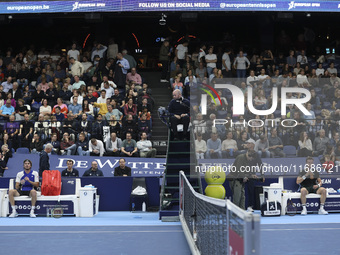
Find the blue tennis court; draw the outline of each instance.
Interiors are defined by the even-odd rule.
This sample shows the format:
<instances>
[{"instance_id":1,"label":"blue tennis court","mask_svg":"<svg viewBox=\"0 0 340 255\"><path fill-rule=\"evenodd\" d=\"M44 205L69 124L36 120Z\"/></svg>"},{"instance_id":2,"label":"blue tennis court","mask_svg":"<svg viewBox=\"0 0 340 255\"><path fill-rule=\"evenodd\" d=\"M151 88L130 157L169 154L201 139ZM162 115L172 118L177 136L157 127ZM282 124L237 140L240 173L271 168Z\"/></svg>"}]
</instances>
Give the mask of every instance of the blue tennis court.
<instances>
[{"instance_id":1,"label":"blue tennis court","mask_svg":"<svg viewBox=\"0 0 340 255\"><path fill-rule=\"evenodd\" d=\"M268 218L262 217L261 220L261 248L262 254L279 255L285 254L294 255L316 254L335 255L340 254L340 249L338 245L340 230L340 219L339 214L320 215L314 214L309 214L306 216L302 216L298 214L294 216L284 216Z\"/></svg>"},{"instance_id":2,"label":"blue tennis court","mask_svg":"<svg viewBox=\"0 0 340 255\"><path fill-rule=\"evenodd\" d=\"M191 254L180 223L176 222L162 222L158 220L158 213L105 212L101 212L93 218L84 218L64 217L59 219L40 217L33 219L25 217L11 218L0 218L1 254L11 253L18 254L28 247L33 250L35 254L110 254L126 255L135 254L174 254L178 255ZM297 215L293 217L287 216L268 218L261 217L261 249L263 255L280 255L287 254L294 255L317 254L340 254L340 249L337 244L340 228L340 218L338 214L322 215L311 215L303 216Z\"/></svg>"},{"instance_id":3,"label":"blue tennis court","mask_svg":"<svg viewBox=\"0 0 340 255\"><path fill-rule=\"evenodd\" d=\"M19 254L28 247L33 250L35 254L117 254L121 255L136 254L190 254L180 223L165 223L158 220L158 213L104 212L102 212L93 218L84 218L64 217L59 219L40 217L32 219L27 217L9 218L0 218L0 237L2 254L9 253Z\"/></svg>"}]
</instances>

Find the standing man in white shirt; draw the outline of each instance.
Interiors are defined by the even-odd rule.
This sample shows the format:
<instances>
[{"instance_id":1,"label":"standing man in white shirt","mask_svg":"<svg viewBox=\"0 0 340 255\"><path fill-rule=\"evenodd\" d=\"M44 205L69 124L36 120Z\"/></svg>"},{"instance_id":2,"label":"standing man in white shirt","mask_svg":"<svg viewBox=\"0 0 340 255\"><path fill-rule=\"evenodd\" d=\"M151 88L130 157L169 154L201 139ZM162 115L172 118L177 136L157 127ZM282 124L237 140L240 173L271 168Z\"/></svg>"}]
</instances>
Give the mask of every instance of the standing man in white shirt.
<instances>
[{"instance_id":1,"label":"standing man in white shirt","mask_svg":"<svg viewBox=\"0 0 340 255\"><path fill-rule=\"evenodd\" d=\"M107 53L107 58L110 59L110 58L115 59L118 52L119 52L118 49L118 44L115 43L114 38L110 38L109 41L109 43Z\"/></svg>"},{"instance_id":2,"label":"standing man in white shirt","mask_svg":"<svg viewBox=\"0 0 340 255\"><path fill-rule=\"evenodd\" d=\"M91 59L92 63L94 61L94 57L97 55L101 58L103 58L104 54L104 53L107 49L107 47L99 43L96 46L95 50L94 50L91 55Z\"/></svg>"},{"instance_id":3,"label":"standing man in white shirt","mask_svg":"<svg viewBox=\"0 0 340 255\"><path fill-rule=\"evenodd\" d=\"M198 57L198 61L199 63L204 61L206 59L202 59L205 58L206 54L206 52L205 54L206 46L205 44L202 44L199 51Z\"/></svg>"},{"instance_id":4,"label":"standing man in white shirt","mask_svg":"<svg viewBox=\"0 0 340 255\"><path fill-rule=\"evenodd\" d=\"M146 132L142 132L141 135L141 140L137 142L137 147L140 152L140 157L153 158L155 157L156 153L157 152L155 148L152 148L152 145L151 141L147 140L147 136Z\"/></svg>"},{"instance_id":5,"label":"standing man in white shirt","mask_svg":"<svg viewBox=\"0 0 340 255\"><path fill-rule=\"evenodd\" d=\"M72 57L70 59L70 64L72 64L70 73L72 76L73 77L77 75L77 76L82 77L82 76L84 72L85 71L83 66L80 62L76 60Z\"/></svg>"},{"instance_id":6,"label":"standing man in white shirt","mask_svg":"<svg viewBox=\"0 0 340 255\"><path fill-rule=\"evenodd\" d=\"M74 43L73 42L72 47L67 53L67 62L70 62L70 58L73 58L78 61L80 60L80 53L76 48L76 44Z\"/></svg>"},{"instance_id":7,"label":"standing man in white shirt","mask_svg":"<svg viewBox=\"0 0 340 255\"><path fill-rule=\"evenodd\" d=\"M214 47L212 46L210 46L208 50L208 54L205 57L205 58L207 65L207 70L208 76L210 76L214 68L216 68L217 58L216 54L213 54Z\"/></svg>"},{"instance_id":8,"label":"standing man in white shirt","mask_svg":"<svg viewBox=\"0 0 340 255\"><path fill-rule=\"evenodd\" d=\"M114 90L110 85L108 81L105 81L104 83L104 87L105 88L101 89L106 91L106 97L108 98L112 98L110 97L114 94Z\"/></svg>"},{"instance_id":9,"label":"standing man in white shirt","mask_svg":"<svg viewBox=\"0 0 340 255\"><path fill-rule=\"evenodd\" d=\"M186 58L188 53L188 43L189 42L185 41L183 43L178 45L176 48L175 53L176 58L177 56L178 62L181 68L183 68L185 63Z\"/></svg>"},{"instance_id":10,"label":"standing man in white shirt","mask_svg":"<svg viewBox=\"0 0 340 255\"><path fill-rule=\"evenodd\" d=\"M228 78L232 77L231 66L230 55L231 51L230 49L226 49L222 57L222 71L223 77L227 77Z\"/></svg>"}]
</instances>

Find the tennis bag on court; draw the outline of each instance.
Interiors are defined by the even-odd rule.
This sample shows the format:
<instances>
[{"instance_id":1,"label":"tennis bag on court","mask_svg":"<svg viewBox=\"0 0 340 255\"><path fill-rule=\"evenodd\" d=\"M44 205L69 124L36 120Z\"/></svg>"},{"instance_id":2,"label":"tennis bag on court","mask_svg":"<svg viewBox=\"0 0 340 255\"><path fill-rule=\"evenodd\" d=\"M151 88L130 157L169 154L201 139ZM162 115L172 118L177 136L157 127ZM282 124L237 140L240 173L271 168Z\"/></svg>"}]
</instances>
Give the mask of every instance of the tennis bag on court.
<instances>
[{"instance_id":1,"label":"tennis bag on court","mask_svg":"<svg viewBox=\"0 0 340 255\"><path fill-rule=\"evenodd\" d=\"M60 171L56 170L46 170L44 171L43 172L42 179L41 194L45 196L56 196L60 195L61 191L61 175Z\"/></svg>"},{"instance_id":2,"label":"tennis bag on court","mask_svg":"<svg viewBox=\"0 0 340 255\"><path fill-rule=\"evenodd\" d=\"M264 216L280 216L281 214L281 206L280 202L274 201L267 201L261 205L261 215Z\"/></svg>"}]
</instances>

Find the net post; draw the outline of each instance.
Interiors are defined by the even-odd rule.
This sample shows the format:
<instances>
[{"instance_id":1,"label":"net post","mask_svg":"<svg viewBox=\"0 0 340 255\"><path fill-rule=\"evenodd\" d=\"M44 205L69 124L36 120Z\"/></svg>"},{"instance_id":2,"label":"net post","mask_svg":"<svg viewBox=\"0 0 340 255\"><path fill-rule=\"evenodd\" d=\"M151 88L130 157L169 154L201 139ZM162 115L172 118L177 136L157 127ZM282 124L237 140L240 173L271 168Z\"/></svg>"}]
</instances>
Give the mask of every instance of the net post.
<instances>
[{"instance_id":1,"label":"net post","mask_svg":"<svg viewBox=\"0 0 340 255\"><path fill-rule=\"evenodd\" d=\"M227 253L225 254L229 255L230 251L230 247L229 238L230 238L229 234L230 230L229 232L230 224L230 217L229 212L227 199L225 200L226 208L227 224L227 251L226 251Z\"/></svg>"},{"instance_id":2,"label":"net post","mask_svg":"<svg viewBox=\"0 0 340 255\"><path fill-rule=\"evenodd\" d=\"M246 213L244 219L244 254L252 254L252 241L253 243L252 236L253 238L252 228L253 218L251 213Z\"/></svg>"},{"instance_id":3,"label":"net post","mask_svg":"<svg viewBox=\"0 0 340 255\"><path fill-rule=\"evenodd\" d=\"M183 212L184 208L184 183L183 176L181 176L185 173L182 171L180 171L179 176L179 186L180 184L179 193L179 199L180 197L179 204L179 214L180 216Z\"/></svg>"},{"instance_id":4,"label":"net post","mask_svg":"<svg viewBox=\"0 0 340 255\"><path fill-rule=\"evenodd\" d=\"M260 229L260 215L253 214L252 217L252 244L253 242L252 253L250 254L256 255L260 255L261 253L260 247L261 247Z\"/></svg>"},{"instance_id":5,"label":"net post","mask_svg":"<svg viewBox=\"0 0 340 255\"><path fill-rule=\"evenodd\" d=\"M179 177L180 185L180 209L179 216L184 234L188 243L190 250L192 255L201 255L201 254L196 244L191 232L189 228L190 227L187 223L184 213L185 203L186 203L184 195L185 194L185 190L184 186L187 185L191 185L187 183L189 182L188 181L183 171L180 171ZM188 194L190 194L189 191Z\"/></svg>"}]
</instances>

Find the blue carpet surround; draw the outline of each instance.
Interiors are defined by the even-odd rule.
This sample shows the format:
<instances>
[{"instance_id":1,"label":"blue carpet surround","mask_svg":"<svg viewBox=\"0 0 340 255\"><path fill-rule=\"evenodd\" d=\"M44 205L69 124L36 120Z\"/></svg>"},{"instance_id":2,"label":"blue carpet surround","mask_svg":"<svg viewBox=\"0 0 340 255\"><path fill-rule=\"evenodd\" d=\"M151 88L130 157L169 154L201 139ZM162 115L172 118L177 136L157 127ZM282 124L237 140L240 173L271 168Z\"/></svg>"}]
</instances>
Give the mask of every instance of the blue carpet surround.
<instances>
[{"instance_id":1,"label":"blue carpet surround","mask_svg":"<svg viewBox=\"0 0 340 255\"><path fill-rule=\"evenodd\" d=\"M164 254L189 255L190 251L181 226L180 222L162 222L158 220L158 213L105 212L100 212L97 216L90 218L83 218L65 217L58 219L42 217L34 218L23 217L13 218L0 218L0 228L1 254L11 253L18 254L28 247L34 250L35 254L78 254L82 255L93 254L105 254L121 255L144 254L153 255ZM261 250L263 255L296 255L315 254L336 255L340 254L340 249L337 244L340 228L340 218L338 214L320 215L312 214L305 216L261 217Z\"/></svg>"}]
</instances>

